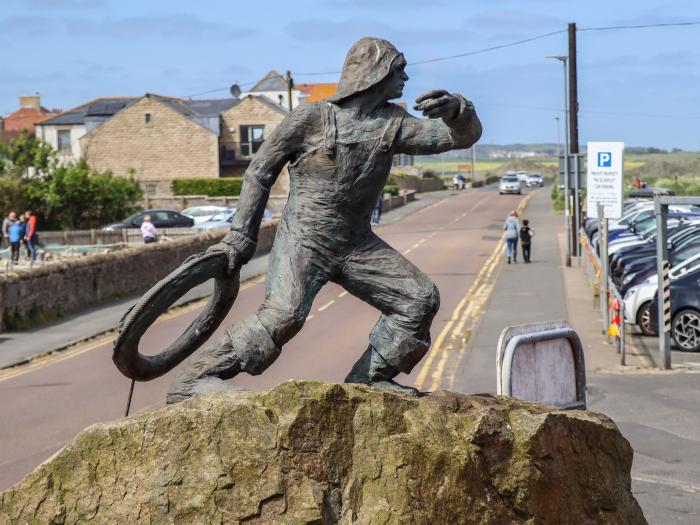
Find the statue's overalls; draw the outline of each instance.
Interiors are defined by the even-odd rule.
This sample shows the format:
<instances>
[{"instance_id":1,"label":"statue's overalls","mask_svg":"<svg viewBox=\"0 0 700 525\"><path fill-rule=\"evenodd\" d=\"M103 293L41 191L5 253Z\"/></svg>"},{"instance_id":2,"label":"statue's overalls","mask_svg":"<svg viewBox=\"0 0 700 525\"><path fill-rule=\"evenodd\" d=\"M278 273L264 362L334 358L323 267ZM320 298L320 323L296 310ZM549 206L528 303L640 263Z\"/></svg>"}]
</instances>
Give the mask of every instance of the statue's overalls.
<instances>
[{"instance_id":1,"label":"statue's overalls","mask_svg":"<svg viewBox=\"0 0 700 525\"><path fill-rule=\"evenodd\" d=\"M202 393L201 385L209 378L227 379L242 371L255 375L262 373L279 356L282 346L298 333L303 326L316 295L325 283L333 281L383 313L369 336L370 346L365 355L365 364L358 362L354 370L367 369L373 347L385 363L374 364L373 370L387 369L382 379L393 377L399 372L409 373L428 350L430 344L429 327L439 307L439 294L435 285L426 275L371 231L370 218L373 207L386 182L392 162L394 142L405 113L400 107L388 103L375 112L376 130L364 131L351 121L337 126L340 109L332 103L320 102L321 132L313 136L304 152L289 165L290 181L290 196L279 224L267 271L265 301L255 314L243 319L226 332L227 342L209 345L200 351L173 385L171 394L191 395L193 388Z\"/></svg>"}]
</instances>

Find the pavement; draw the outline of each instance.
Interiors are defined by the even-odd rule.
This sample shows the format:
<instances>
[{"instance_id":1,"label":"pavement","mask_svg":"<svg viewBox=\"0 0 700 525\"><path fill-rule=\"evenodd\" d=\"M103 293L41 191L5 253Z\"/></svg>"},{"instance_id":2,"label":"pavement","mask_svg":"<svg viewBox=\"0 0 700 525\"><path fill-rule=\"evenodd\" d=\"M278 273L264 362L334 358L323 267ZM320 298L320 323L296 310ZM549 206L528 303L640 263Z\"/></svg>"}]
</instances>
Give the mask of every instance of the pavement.
<instances>
[{"instance_id":1,"label":"pavement","mask_svg":"<svg viewBox=\"0 0 700 525\"><path fill-rule=\"evenodd\" d=\"M58 352L82 342L99 336L115 329L127 309L139 299L141 295L136 295L63 317L56 321L31 330L0 333L0 369L26 364L36 357L54 352ZM450 191L439 191L419 195L417 199L382 215L382 224L391 224L424 207L452 195ZM213 282L209 281L192 289L173 305L179 307L210 296L213 291ZM241 269L241 283L265 273L268 257L264 255L251 261Z\"/></svg>"},{"instance_id":2,"label":"pavement","mask_svg":"<svg viewBox=\"0 0 700 525\"><path fill-rule=\"evenodd\" d=\"M432 369L423 375L428 378L422 385L430 384L431 388L446 388L465 393L496 392L496 347L499 335L505 326L534 322L564 319L572 325L582 339L586 361L588 389L588 408L604 413L614 420L635 451L632 472L632 489L650 524L700 524L700 382L699 369L686 364L696 362L698 356L674 351L672 360L680 365L671 372L659 372L654 367L654 339L641 340L640 336L632 336L626 366L621 366L619 356L603 334L599 310L593 306L592 293L583 268L574 260L574 266L568 269L563 262L564 235L563 218L552 213L549 193L546 188L535 193L522 218L529 218L536 233L533 241L532 264L505 264L502 252L484 288L490 288L487 299L479 298L477 292L463 305L452 313L452 318L462 318L474 302L484 303L469 315L478 317L470 331L462 329L448 333L426 358ZM435 372L440 360L446 363Z\"/></svg>"}]
</instances>

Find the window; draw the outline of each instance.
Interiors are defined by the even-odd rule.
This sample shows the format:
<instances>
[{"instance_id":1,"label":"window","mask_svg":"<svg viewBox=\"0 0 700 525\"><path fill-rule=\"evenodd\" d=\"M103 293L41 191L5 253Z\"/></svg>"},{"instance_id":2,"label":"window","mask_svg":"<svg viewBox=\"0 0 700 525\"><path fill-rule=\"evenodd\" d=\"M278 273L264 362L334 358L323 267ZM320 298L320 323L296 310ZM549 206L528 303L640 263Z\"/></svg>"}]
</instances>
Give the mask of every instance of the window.
<instances>
[{"instance_id":1,"label":"window","mask_svg":"<svg viewBox=\"0 0 700 525\"><path fill-rule=\"evenodd\" d=\"M147 125L151 123L151 114L149 113L145 113L144 117L145 119L145 124L147 124Z\"/></svg>"},{"instance_id":2,"label":"window","mask_svg":"<svg viewBox=\"0 0 700 525\"><path fill-rule=\"evenodd\" d=\"M246 125L240 127L241 155L244 157L251 156L257 152L264 140L264 125Z\"/></svg>"},{"instance_id":3,"label":"window","mask_svg":"<svg viewBox=\"0 0 700 525\"><path fill-rule=\"evenodd\" d=\"M57 130L57 147L59 152L64 153L69 153L72 151L71 144L71 134L70 130Z\"/></svg>"}]
</instances>

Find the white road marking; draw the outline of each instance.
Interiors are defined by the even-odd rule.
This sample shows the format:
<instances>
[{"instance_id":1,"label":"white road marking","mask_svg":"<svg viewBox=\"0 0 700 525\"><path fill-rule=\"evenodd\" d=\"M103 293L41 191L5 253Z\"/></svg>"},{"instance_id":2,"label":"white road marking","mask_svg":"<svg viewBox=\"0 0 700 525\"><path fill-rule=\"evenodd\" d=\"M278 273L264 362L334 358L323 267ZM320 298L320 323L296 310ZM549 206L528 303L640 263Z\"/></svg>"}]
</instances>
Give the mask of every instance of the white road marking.
<instances>
[{"instance_id":1,"label":"white road marking","mask_svg":"<svg viewBox=\"0 0 700 525\"><path fill-rule=\"evenodd\" d=\"M344 291L338 295L337 298L341 298L347 295L349 293L346 291Z\"/></svg>"},{"instance_id":2,"label":"white road marking","mask_svg":"<svg viewBox=\"0 0 700 525\"><path fill-rule=\"evenodd\" d=\"M322 312L336 302L334 301L336 300L331 300L331 301L322 306L318 309L318 312Z\"/></svg>"}]
</instances>

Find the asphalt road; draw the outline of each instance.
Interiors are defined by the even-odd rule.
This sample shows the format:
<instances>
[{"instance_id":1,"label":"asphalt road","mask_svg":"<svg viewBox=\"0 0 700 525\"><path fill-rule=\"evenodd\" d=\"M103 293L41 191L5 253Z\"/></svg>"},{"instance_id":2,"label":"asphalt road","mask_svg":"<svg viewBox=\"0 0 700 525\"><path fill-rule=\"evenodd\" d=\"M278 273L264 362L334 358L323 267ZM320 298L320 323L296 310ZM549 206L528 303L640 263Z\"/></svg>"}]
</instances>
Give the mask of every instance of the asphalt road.
<instances>
[{"instance_id":1,"label":"asphalt road","mask_svg":"<svg viewBox=\"0 0 700 525\"><path fill-rule=\"evenodd\" d=\"M0 422L0 491L18 481L88 425L122 417L130 382L117 371L111 361L111 341L89 345L38 365L34 365L0 380L1 415ZM441 308L433 324L432 335L435 341L456 322L452 317L465 296L475 284L480 286L485 270L493 267L493 251L499 247L504 217L522 200L520 196L502 196L493 187L466 191L439 201L399 221L379 228L378 234L432 277L441 292ZM241 375L233 381L244 388L266 389L288 379L315 379L339 382L366 347L368 335L378 316L379 312L330 283L318 295L304 329L284 349L279 359L260 377ZM175 339L198 313L192 308L159 321L142 340L143 353L155 353ZM172 373L149 383L137 383L134 393L131 413L163 404L166 391L172 378ZM259 279L242 290L225 326L256 310L263 298L264 285ZM429 388L443 372L439 362L429 362L426 357L410 377L397 379Z\"/></svg>"}]
</instances>

